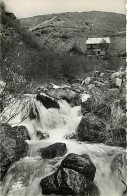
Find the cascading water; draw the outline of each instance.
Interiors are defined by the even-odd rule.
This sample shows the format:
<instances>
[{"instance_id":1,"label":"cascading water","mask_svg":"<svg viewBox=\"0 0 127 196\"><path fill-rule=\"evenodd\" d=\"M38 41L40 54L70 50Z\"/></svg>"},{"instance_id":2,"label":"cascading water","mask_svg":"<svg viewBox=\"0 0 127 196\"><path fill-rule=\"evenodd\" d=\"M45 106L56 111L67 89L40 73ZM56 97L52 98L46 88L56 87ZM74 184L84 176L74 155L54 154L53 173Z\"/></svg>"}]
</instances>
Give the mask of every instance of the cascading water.
<instances>
[{"instance_id":1,"label":"cascading water","mask_svg":"<svg viewBox=\"0 0 127 196\"><path fill-rule=\"evenodd\" d=\"M63 100L59 101L60 108L59 110L54 108L46 109L40 102L35 100L35 97L31 96L23 99L21 105L19 100L10 110L11 115L17 111L17 115L12 119L10 119L10 123L13 126L19 126L24 125L28 130L31 137L31 141L27 141L29 145L29 149L28 156L15 163L8 171L5 178L4 182L2 196L42 196L41 187L39 186L41 179L49 175L55 171L64 157L55 158L51 160L46 159L42 159L38 154L38 149L44 147L48 146L53 143L60 142L66 143L68 151L67 153L88 154L96 167L96 172L95 181L100 191L100 196L122 196L123 191L125 187L121 180L121 176L118 170L113 173L112 174L110 165L113 158L116 155L123 152L123 148L114 147L110 147L103 144L91 144L83 142L78 142L75 140L66 139L71 135L75 133L78 125L82 117L81 108L78 106L72 108L67 102ZM36 135L37 130L48 135L47 139L39 141ZM120 170L123 174L122 177L125 178L125 166L121 166ZM20 188L17 190L15 189L15 185ZM32 116L30 115L32 110Z\"/></svg>"}]
</instances>

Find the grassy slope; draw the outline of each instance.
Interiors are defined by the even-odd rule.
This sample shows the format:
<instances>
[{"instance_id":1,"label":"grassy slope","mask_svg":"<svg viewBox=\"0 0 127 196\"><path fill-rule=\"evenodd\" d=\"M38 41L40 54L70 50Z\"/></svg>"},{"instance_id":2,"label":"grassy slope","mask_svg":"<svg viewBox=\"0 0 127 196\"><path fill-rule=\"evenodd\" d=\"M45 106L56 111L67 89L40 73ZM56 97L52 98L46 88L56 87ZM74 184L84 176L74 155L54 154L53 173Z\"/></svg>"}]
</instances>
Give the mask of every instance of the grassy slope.
<instances>
[{"instance_id":1,"label":"grassy slope","mask_svg":"<svg viewBox=\"0 0 127 196\"><path fill-rule=\"evenodd\" d=\"M35 41L33 36L32 38L29 33L27 36L27 31L23 29L19 26L19 27L18 31L22 30L26 33L24 38L21 33L17 33L17 25L15 26L16 27L5 24L2 27L2 34L1 47L2 45L1 72L2 80L6 82L6 87L5 92L10 94L34 93L38 87L38 86L42 85L47 82L51 82L56 81L59 79L59 82L64 82L62 78L61 80L59 74L57 79L57 71L59 68L57 64L56 70L53 66L56 64L54 63L57 59L59 62L59 60L52 51L46 51L46 52L36 47L36 39ZM54 74L56 75L54 78ZM15 25L15 20L14 23Z\"/></svg>"},{"instance_id":2,"label":"grassy slope","mask_svg":"<svg viewBox=\"0 0 127 196\"><path fill-rule=\"evenodd\" d=\"M34 33L35 36L38 36L42 43L46 46L51 46L58 50L68 51L73 45L75 42L84 52L86 48L85 43L87 37L93 37L110 36L111 38L111 48L110 52L115 53L119 51L124 50L125 52L125 26L126 22L125 15L113 13L90 11L92 12L84 12L80 13L76 12L74 13L66 13L47 15L37 16L29 18L21 19L21 23ZM91 28L93 24L93 28L91 30Z\"/></svg>"},{"instance_id":3,"label":"grassy slope","mask_svg":"<svg viewBox=\"0 0 127 196\"><path fill-rule=\"evenodd\" d=\"M60 56L60 51L65 51L69 49L75 42L81 46L82 43L85 48L84 41L88 35L90 36L94 35L99 36L107 33L111 35L117 34L119 30L123 29L125 26L125 16L123 15L110 13L95 12L82 13L66 13L32 17L31 18L23 19L18 23L14 20L12 25L10 26L7 24L3 26L2 39L2 72L3 80L8 84L6 87L9 92L19 93L23 91L23 92L30 93L34 91L35 87L44 83L59 79L59 83L61 76L70 74L79 77L84 77L87 72L92 72L93 70L116 69L119 65L123 63L121 60L111 59L108 62L103 60L99 60L94 58L90 59L83 56L76 55L71 57L66 54ZM112 51L118 49L122 50L125 46L121 40L126 38L122 35L118 37L113 36L114 42ZM44 48L49 48L53 45L54 50L45 50L41 49L45 46L48 46ZM31 32L21 27L24 25L27 29L32 28L36 28ZM95 24L93 30L90 30L91 24ZM35 36L36 32L41 32L39 36ZM55 53L56 49L60 49L58 54ZM63 77L61 80L64 81Z\"/></svg>"}]
</instances>

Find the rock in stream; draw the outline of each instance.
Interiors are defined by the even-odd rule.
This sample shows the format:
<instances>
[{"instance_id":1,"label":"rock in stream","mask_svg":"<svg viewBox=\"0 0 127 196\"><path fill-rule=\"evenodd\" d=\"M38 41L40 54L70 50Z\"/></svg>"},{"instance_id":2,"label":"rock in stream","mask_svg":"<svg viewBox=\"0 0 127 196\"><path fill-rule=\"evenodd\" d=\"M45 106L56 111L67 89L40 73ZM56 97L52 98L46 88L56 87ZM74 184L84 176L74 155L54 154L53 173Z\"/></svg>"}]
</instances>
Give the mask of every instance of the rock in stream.
<instances>
[{"instance_id":1,"label":"rock in stream","mask_svg":"<svg viewBox=\"0 0 127 196\"><path fill-rule=\"evenodd\" d=\"M90 196L98 196L100 195L99 191L97 187L94 183L93 181L94 179L96 169L94 165L91 161L88 155L81 155L72 154L72 153L68 155L67 156L62 162L60 166L56 172L45 178L41 180L40 184L42 189L42 194L49 195L53 194L60 195L78 195L85 196L89 195Z\"/></svg>"}]
</instances>

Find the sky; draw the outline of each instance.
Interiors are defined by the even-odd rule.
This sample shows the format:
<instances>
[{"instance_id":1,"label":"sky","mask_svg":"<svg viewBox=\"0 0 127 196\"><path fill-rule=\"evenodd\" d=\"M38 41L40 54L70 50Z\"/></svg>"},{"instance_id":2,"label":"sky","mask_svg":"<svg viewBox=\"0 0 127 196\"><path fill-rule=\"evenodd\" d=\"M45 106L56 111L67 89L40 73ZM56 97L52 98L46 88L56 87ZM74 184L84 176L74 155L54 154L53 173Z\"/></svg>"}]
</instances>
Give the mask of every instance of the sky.
<instances>
[{"instance_id":1,"label":"sky","mask_svg":"<svg viewBox=\"0 0 127 196\"><path fill-rule=\"evenodd\" d=\"M54 13L69 12L78 12L91 11L93 10L98 11L102 11L119 13L126 14L126 0L0 0L1 1L3 1L6 5L7 10L14 13L17 16L15 17L22 18L29 17L37 15L41 15Z\"/></svg>"}]
</instances>

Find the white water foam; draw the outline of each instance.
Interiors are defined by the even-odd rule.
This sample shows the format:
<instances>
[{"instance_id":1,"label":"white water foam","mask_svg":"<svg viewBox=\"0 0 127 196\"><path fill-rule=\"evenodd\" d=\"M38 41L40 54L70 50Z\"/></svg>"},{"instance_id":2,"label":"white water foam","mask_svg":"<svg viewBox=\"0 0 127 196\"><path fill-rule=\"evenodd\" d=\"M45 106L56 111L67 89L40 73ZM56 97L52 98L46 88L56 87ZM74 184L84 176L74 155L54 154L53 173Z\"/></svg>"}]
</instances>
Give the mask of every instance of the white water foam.
<instances>
[{"instance_id":1,"label":"white water foam","mask_svg":"<svg viewBox=\"0 0 127 196\"><path fill-rule=\"evenodd\" d=\"M67 102L63 100L59 101L60 109L55 109L53 108L47 109L38 101L36 101L34 97L24 99L21 105L20 110L23 112L19 112L10 122L13 126L18 125L18 126L22 125L26 126L28 130L31 137L31 141L27 141L29 145L29 155L23 159L13 165L9 170L6 176L3 194L9 196L38 196L42 195L41 193L41 189L39 185L41 179L53 173L64 157L56 158L52 160L48 160L46 161L39 157L38 158L37 150L42 147L45 147L49 145L57 142L61 142L66 143L68 151L67 153L88 154L96 167L96 172L95 181L100 191L101 196L122 196L123 191L125 187L121 181L121 176L117 171L113 176L110 165L112 158L116 155L123 152L123 148L114 147L110 147L103 144L90 144L82 142L78 142L75 140L67 140L66 136L74 134L82 117L81 111L81 107L71 107ZM27 185L29 187L19 190L11 191L10 188L14 182L22 180L26 177ZM45 140L38 141L36 134L37 129L43 133L45 132L50 136ZM31 107L33 108L33 112L37 119L30 120L29 115ZM14 111L19 111L15 108L19 106L20 100L14 105ZM125 165L121 169L124 174L125 172ZM15 165L16 167L15 173L12 172ZM31 170L33 171L29 176L29 173ZM21 120L26 119L23 121ZM38 174L37 169L39 172Z\"/></svg>"}]
</instances>

